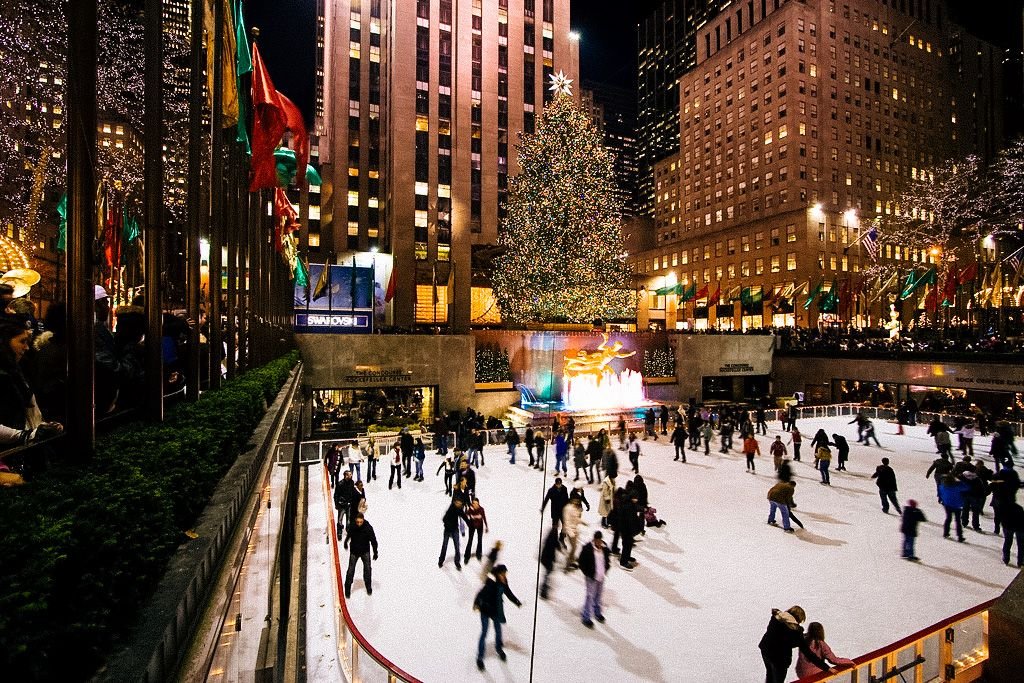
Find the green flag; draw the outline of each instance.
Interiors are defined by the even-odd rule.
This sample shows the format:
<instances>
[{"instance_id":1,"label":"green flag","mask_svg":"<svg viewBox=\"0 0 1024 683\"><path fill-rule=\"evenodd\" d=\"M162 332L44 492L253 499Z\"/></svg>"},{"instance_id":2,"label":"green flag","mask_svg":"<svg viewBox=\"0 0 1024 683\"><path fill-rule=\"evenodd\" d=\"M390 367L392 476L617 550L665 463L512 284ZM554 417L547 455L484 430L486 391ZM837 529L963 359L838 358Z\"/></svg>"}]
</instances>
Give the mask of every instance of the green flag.
<instances>
[{"instance_id":1,"label":"green flag","mask_svg":"<svg viewBox=\"0 0 1024 683\"><path fill-rule=\"evenodd\" d=\"M824 284L823 278L818 284L809 294L802 307L806 310L809 309L811 305L821 292L823 288Z\"/></svg>"},{"instance_id":2,"label":"green flag","mask_svg":"<svg viewBox=\"0 0 1024 683\"><path fill-rule=\"evenodd\" d=\"M308 287L309 283L307 269L301 257L295 259L294 275L295 285L299 287Z\"/></svg>"},{"instance_id":3,"label":"green flag","mask_svg":"<svg viewBox=\"0 0 1024 683\"><path fill-rule=\"evenodd\" d=\"M901 299L906 299L924 284L936 285L937 281L937 273L935 268L931 267L919 276L915 278L915 271L911 270L908 275L907 280L900 296Z\"/></svg>"},{"instance_id":4,"label":"green flag","mask_svg":"<svg viewBox=\"0 0 1024 683\"><path fill-rule=\"evenodd\" d=\"M289 186L295 178L297 170L297 159L295 151L289 148L279 147L274 152L277 180L279 186L285 188ZM322 185L322 180L316 169L312 166L307 164L305 172L305 178L308 184L317 186Z\"/></svg>"},{"instance_id":5,"label":"green flag","mask_svg":"<svg viewBox=\"0 0 1024 683\"><path fill-rule=\"evenodd\" d=\"M66 252L67 220L67 195L65 192L59 201L56 211L59 217L58 235L56 248L57 252Z\"/></svg>"},{"instance_id":6,"label":"green flag","mask_svg":"<svg viewBox=\"0 0 1024 683\"><path fill-rule=\"evenodd\" d=\"M243 75L251 73L253 69L251 54L243 13L243 7L242 0L235 0L233 4L234 14L234 24L236 36L236 82L238 90L238 118L236 128L236 142L244 143L247 154L251 154L251 151L247 126L248 98L248 92L243 86Z\"/></svg>"},{"instance_id":7,"label":"green flag","mask_svg":"<svg viewBox=\"0 0 1024 683\"><path fill-rule=\"evenodd\" d=\"M825 313L833 313L837 312L839 303L839 291L837 287L837 282L834 278L829 290L823 297L820 303L819 308L820 312Z\"/></svg>"}]
</instances>

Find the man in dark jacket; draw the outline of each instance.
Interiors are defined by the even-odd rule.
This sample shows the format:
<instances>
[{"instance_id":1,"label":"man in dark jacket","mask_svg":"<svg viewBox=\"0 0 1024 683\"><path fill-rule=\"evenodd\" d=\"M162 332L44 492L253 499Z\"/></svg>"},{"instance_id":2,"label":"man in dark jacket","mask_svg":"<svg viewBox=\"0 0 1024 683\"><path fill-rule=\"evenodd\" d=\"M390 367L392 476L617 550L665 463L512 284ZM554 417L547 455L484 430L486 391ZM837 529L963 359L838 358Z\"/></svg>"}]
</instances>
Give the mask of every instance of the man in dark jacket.
<instances>
[{"instance_id":1,"label":"man in dark jacket","mask_svg":"<svg viewBox=\"0 0 1024 683\"><path fill-rule=\"evenodd\" d=\"M953 469L953 464L944 454L935 459L927 471L925 477L930 478L934 472L934 478L936 486L936 494L938 498L940 484L945 475L952 473ZM941 504L941 497L939 501Z\"/></svg>"},{"instance_id":2,"label":"man in dark jacket","mask_svg":"<svg viewBox=\"0 0 1024 683\"><path fill-rule=\"evenodd\" d=\"M592 615L600 624L605 622L601 601L605 577L611 565L609 550L603 541L602 531L595 531L592 542L586 544L581 551L578 561L579 567L586 579L586 594L585 601L581 614L581 622L588 628L593 628Z\"/></svg>"},{"instance_id":3,"label":"man in dark jacket","mask_svg":"<svg viewBox=\"0 0 1024 683\"><path fill-rule=\"evenodd\" d=\"M688 435L682 424L677 424L670 437L670 441L673 445L675 449L675 454L674 461L679 461L686 462L686 446Z\"/></svg>"},{"instance_id":4,"label":"man in dark jacket","mask_svg":"<svg viewBox=\"0 0 1024 683\"><path fill-rule=\"evenodd\" d=\"M919 509L915 500L910 499L904 509L901 524L901 532L904 537L902 558L914 561L918 561L914 549L916 538L918 534L917 530L920 523L927 521L922 511Z\"/></svg>"},{"instance_id":5,"label":"man in dark jacket","mask_svg":"<svg viewBox=\"0 0 1024 683\"><path fill-rule=\"evenodd\" d=\"M345 470L341 482L335 487L334 498L335 505L338 512L337 533L338 539L341 540L343 536L343 530L354 521L350 518L351 502L355 496L356 491L351 470Z\"/></svg>"},{"instance_id":6,"label":"man in dark jacket","mask_svg":"<svg viewBox=\"0 0 1024 683\"><path fill-rule=\"evenodd\" d=\"M1017 543L1017 568L1024 567L1024 508L1016 502L1009 502L1000 509L1001 521L1004 529L1003 560L1006 565L1010 565L1010 552L1015 538Z\"/></svg>"},{"instance_id":7,"label":"man in dark jacket","mask_svg":"<svg viewBox=\"0 0 1024 683\"><path fill-rule=\"evenodd\" d=\"M449 539L454 543L454 560L457 570L461 571L460 552L459 520L466 521L466 516L463 507L463 498L455 497L442 518L443 523L444 539L438 563L439 568L443 566L446 556Z\"/></svg>"},{"instance_id":8,"label":"man in dark jacket","mask_svg":"<svg viewBox=\"0 0 1024 683\"><path fill-rule=\"evenodd\" d=\"M634 545L634 536L644 528L642 512L638 504L638 496L636 492L631 490L618 513L616 518L617 530L623 543L619 561L621 568L627 571L632 571L638 563L631 557L631 552Z\"/></svg>"},{"instance_id":9,"label":"man in dark jacket","mask_svg":"<svg viewBox=\"0 0 1024 683\"><path fill-rule=\"evenodd\" d=\"M506 595L511 602L518 607L522 606L521 602L512 591L507 582L507 569L505 565L501 564L494 567L492 573L494 578L488 578L484 586L478 594L474 602L474 608L479 610L481 619L481 632L478 643L477 660L478 669L483 670L484 666L483 658L487 632L489 623L494 622L496 652L502 661L506 661L506 655L503 648L501 625L506 622L503 599Z\"/></svg>"},{"instance_id":10,"label":"man in dark jacket","mask_svg":"<svg viewBox=\"0 0 1024 683\"><path fill-rule=\"evenodd\" d=\"M378 558L378 545L373 527L365 520L362 513L357 513L354 522L349 528L348 538L344 541L344 546L349 548L350 554L345 584L345 596L349 599L357 561L361 560L363 565L363 577L366 590L368 595L372 595L372 571L370 557L370 552L372 547L374 561Z\"/></svg>"},{"instance_id":11,"label":"man in dark jacket","mask_svg":"<svg viewBox=\"0 0 1024 683\"><path fill-rule=\"evenodd\" d=\"M550 500L551 506L550 514L552 522L552 528L558 528L561 523L563 510L569 499L569 494L567 488L563 485L561 477L555 479L554 485L548 491L543 501L542 512Z\"/></svg>"},{"instance_id":12,"label":"man in dark jacket","mask_svg":"<svg viewBox=\"0 0 1024 683\"><path fill-rule=\"evenodd\" d=\"M414 441L412 436L407 429L403 429L399 440L404 472L404 476L408 479L411 475L411 465L414 446Z\"/></svg>"},{"instance_id":13,"label":"man in dark jacket","mask_svg":"<svg viewBox=\"0 0 1024 683\"><path fill-rule=\"evenodd\" d=\"M801 624L806 619L804 610L798 606L794 606L785 611L773 609L771 619L764 635L758 644L766 670L765 683L785 683L787 673L792 661L792 651L798 648L807 659L824 671L831 671L831 667L808 647Z\"/></svg>"},{"instance_id":14,"label":"man in dark jacket","mask_svg":"<svg viewBox=\"0 0 1024 683\"><path fill-rule=\"evenodd\" d=\"M888 514L889 510L889 502L891 501L897 513L902 515L902 511L895 495L897 488L896 476L894 470L890 467L888 458L882 458L882 464L877 466L872 478L876 480L876 484L878 488L883 512Z\"/></svg>"}]
</instances>

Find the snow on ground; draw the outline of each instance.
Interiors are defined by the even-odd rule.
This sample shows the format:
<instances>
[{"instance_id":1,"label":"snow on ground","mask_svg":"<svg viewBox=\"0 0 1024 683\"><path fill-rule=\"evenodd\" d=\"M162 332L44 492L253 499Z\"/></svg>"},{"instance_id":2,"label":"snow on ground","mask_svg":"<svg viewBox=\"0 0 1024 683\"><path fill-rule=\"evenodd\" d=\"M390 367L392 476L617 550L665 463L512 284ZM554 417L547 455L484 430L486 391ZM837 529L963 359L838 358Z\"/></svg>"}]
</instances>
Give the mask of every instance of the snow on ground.
<instances>
[{"instance_id":1,"label":"snow on ground","mask_svg":"<svg viewBox=\"0 0 1024 683\"><path fill-rule=\"evenodd\" d=\"M804 606L809 620L823 622L829 643L840 657L861 655L1000 594L1017 573L1000 562L1001 538L969 531L964 545L941 537L942 510L935 498L934 482L923 475L934 457L934 446L921 425L897 437L894 424L875 423L883 448L860 446L847 417L800 421L805 438L803 461L795 464L797 513L807 528L792 535L767 525L767 490L775 481L767 445L779 431L775 421L767 437L758 436L762 452L755 475L746 473L742 454L689 453L687 465L675 461L664 436L659 443L644 442L640 468L650 491L651 502L668 526L650 530L633 552L640 565L630 574L613 563L605 585L605 622L588 631L578 619L584 592L581 572L556 573L550 601L536 601L537 547L549 514L538 512L545 490L542 472L528 468L523 447L515 465L508 464L504 446L488 446L485 467L478 469L478 493L491 525L483 553L499 538L506 544L500 560L509 567L509 585L523 602L521 610L506 602L505 663L497 659L490 631L483 680L526 681L530 677L533 615L537 607L534 670L535 681L589 680L600 681L763 681L763 669L757 645L774 607ZM442 535L441 518L448 504L441 476L433 476L441 457L428 455L425 482L405 481L401 490L387 491L388 466L382 460L379 479L367 485L369 519L380 541L380 560L374 563L374 595L366 596L359 567L349 605L357 627L383 655L424 682L479 679L474 660L480 622L471 605L480 583L480 566L474 558L460 573L450 558L442 569L436 567ZM919 565L900 559L899 517L883 514L871 472L886 455L897 473L900 503L916 497L928 519L918 540ZM847 472L832 471L832 487L824 487L808 459L809 439L819 427L846 435L853 446ZM599 528L597 484L585 487L592 509L584 514L584 538ZM978 438L978 455L987 456L988 438ZM625 453L620 453L620 481L629 468ZM992 531L990 507L982 529ZM343 550L343 571L349 554Z\"/></svg>"}]
</instances>

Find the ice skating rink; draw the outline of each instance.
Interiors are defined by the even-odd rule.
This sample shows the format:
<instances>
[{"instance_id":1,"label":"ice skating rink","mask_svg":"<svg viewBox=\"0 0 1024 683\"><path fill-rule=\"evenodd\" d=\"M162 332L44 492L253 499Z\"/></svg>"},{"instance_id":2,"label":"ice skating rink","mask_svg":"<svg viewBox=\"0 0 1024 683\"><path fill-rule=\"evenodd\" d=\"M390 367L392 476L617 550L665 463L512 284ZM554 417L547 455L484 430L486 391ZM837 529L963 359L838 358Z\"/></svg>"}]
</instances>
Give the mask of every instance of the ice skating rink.
<instances>
[{"instance_id":1,"label":"ice skating rink","mask_svg":"<svg viewBox=\"0 0 1024 683\"><path fill-rule=\"evenodd\" d=\"M477 490L490 524L483 553L499 538L506 544L499 561L509 566L508 583L524 604L520 610L506 601L505 663L496 658L491 630L483 673L476 671L475 650L481 621L471 606L482 579L476 558L458 572L450 556L442 569L436 567L442 538L441 518L449 502L440 476L434 476L441 457L428 454L425 482L404 481L402 490L387 491L387 463L381 462L380 479L367 483L368 518L380 541L380 559L374 563L374 594L367 597L359 568L348 605L356 625L379 652L412 675L430 683L461 680L528 681L534 646L533 677L535 681L762 681L764 673L757 645L774 607L804 606L809 620L823 622L829 643L838 656L856 657L998 595L1018 572L1001 564L1001 538L992 535L991 507L982 521L985 536L967 529L967 543L942 538L943 510L936 500L933 480L924 476L936 451L923 426L909 428L905 436L895 436L896 425L875 421L882 448L859 446L849 417L802 420L803 461L795 464L797 513L807 528L790 535L767 524L767 491L775 480L768 447L781 425L772 422L768 436L758 436L762 452L755 475L746 473L741 453L717 454L717 434L709 456L688 450L688 464L676 463L666 437L642 443L640 469L650 491L650 502L669 525L648 531L633 552L640 565L631 573L619 570L615 557L605 585L605 622L587 630L578 618L584 595L582 574L556 572L549 601L536 601L538 542L550 519L539 509L546 489L542 472L528 468L522 446L515 466L508 463L504 445L486 447L486 465L477 471ZM917 564L900 559L899 516L883 514L872 474L882 457L889 457L897 475L901 506L909 497L918 500L928 520L920 529ZM820 485L808 442L819 427L846 436L852 447L847 472L831 471L832 487ZM597 483L585 487L591 510L584 513L583 539L599 528ZM987 460L989 437L975 439L976 453ZM621 451L619 486L629 474L629 461ZM333 581L333 564L324 564L323 582ZM343 571L349 552L342 550ZM545 484L554 482L549 468Z\"/></svg>"}]
</instances>

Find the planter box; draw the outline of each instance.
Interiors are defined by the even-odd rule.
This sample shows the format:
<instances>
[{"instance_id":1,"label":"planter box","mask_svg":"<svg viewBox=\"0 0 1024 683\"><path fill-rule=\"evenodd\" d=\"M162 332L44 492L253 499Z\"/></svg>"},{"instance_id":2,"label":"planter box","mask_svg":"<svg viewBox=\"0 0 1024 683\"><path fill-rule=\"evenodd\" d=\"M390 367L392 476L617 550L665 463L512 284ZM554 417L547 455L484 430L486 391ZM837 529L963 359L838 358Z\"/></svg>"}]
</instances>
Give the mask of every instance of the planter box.
<instances>
[{"instance_id":1,"label":"planter box","mask_svg":"<svg viewBox=\"0 0 1024 683\"><path fill-rule=\"evenodd\" d=\"M506 391L514 389L514 384L510 381L505 382L481 382L475 383L475 390L479 392L482 391Z\"/></svg>"},{"instance_id":2,"label":"planter box","mask_svg":"<svg viewBox=\"0 0 1024 683\"><path fill-rule=\"evenodd\" d=\"M675 377L644 377L644 383L649 385L676 384L678 379Z\"/></svg>"}]
</instances>

